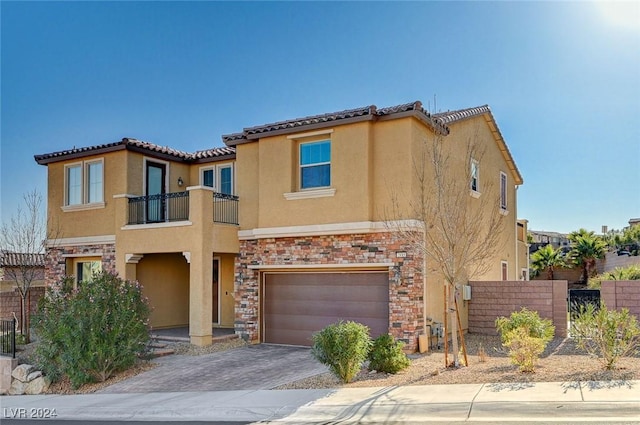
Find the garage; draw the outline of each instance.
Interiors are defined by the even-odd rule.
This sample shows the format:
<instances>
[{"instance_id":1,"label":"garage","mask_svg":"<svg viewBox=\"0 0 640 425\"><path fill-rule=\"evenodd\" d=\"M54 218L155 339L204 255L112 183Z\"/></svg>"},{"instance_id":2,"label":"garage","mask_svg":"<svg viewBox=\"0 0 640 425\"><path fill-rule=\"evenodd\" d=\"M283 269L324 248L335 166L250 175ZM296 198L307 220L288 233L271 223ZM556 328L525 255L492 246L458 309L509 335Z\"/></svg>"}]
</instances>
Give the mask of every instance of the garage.
<instances>
[{"instance_id":1,"label":"garage","mask_svg":"<svg viewBox=\"0 0 640 425\"><path fill-rule=\"evenodd\" d=\"M389 325L389 271L378 271L362 272L292 272L286 273L264 272L262 278L262 341L267 343L312 346L312 334L339 320L359 322L369 326L372 338L388 333Z\"/></svg>"}]
</instances>

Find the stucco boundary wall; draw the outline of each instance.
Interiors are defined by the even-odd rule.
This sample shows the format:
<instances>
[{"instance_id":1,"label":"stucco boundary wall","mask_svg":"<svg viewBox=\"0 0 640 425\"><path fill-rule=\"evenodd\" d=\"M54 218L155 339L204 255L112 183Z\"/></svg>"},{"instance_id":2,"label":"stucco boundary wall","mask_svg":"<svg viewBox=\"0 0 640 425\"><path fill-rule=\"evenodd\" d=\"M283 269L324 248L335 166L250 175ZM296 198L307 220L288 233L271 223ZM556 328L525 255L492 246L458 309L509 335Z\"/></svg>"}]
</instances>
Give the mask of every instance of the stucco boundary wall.
<instances>
[{"instance_id":1,"label":"stucco boundary wall","mask_svg":"<svg viewBox=\"0 0 640 425\"><path fill-rule=\"evenodd\" d=\"M12 291L0 292L0 318L5 319L13 318L13 312L16 316L20 321L21 315L21 296L16 288ZM38 287L31 287L29 291L29 305L32 316L37 310L37 306L40 299L44 296L45 288L40 286Z\"/></svg>"},{"instance_id":2,"label":"stucco boundary wall","mask_svg":"<svg viewBox=\"0 0 640 425\"><path fill-rule=\"evenodd\" d=\"M640 281L603 281L601 288L601 299L605 304L609 310L620 310L623 308L627 308L631 314L635 315L640 322Z\"/></svg>"},{"instance_id":3,"label":"stucco boundary wall","mask_svg":"<svg viewBox=\"0 0 640 425\"><path fill-rule=\"evenodd\" d=\"M567 337L567 316L568 312L567 301L568 294L567 290L568 284L566 280L540 281L475 281L469 282L472 288L472 295L469 305L469 333L496 335L495 320L500 316L508 317L512 312L519 311L524 307L533 311L537 311L540 317L552 320L555 327L555 335L561 337Z\"/></svg>"}]
</instances>

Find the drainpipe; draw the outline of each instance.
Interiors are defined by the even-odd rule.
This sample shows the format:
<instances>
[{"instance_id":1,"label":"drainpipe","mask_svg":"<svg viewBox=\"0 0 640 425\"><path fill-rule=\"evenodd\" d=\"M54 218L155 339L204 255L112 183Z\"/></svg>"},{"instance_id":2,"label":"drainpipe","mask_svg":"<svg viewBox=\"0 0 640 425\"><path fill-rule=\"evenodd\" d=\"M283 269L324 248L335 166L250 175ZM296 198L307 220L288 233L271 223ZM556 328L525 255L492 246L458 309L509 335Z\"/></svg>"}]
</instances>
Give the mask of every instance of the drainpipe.
<instances>
[{"instance_id":1,"label":"drainpipe","mask_svg":"<svg viewBox=\"0 0 640 425\"><path fill-rule=\"evenodd\" d=\"M519 279L520 273L519 263L518 261L519 257L518 242L518 230L517 207L517 193L520 185L515 185L515 194L516 194L514 202L514 211L515 233L515 264L516 280L521 280Z\"/></svg>"}]
</instances>

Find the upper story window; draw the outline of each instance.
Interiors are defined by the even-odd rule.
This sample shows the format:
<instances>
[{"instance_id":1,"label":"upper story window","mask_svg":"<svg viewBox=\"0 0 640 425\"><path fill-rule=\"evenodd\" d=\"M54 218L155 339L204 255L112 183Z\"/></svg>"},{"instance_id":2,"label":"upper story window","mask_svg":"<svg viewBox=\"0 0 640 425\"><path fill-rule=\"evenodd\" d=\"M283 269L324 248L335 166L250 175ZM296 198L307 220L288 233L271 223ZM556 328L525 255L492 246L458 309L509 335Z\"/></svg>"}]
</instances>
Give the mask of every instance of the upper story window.
<instances>
[{"instance_id":1,"label":"upper story window","mask_svg":"<svg viewBox=\"0 0 640 425\"><path fill-rule=\"evenodd\" d=\"M504 172L500 172L500 209L506 211L507 209L507 176Z\"/></svg>"},{"instance_id":2,"label":"upper story window","mask_svg":"<svg viewBox=\"0 0 640 425\"><path fill-rule=\"evenodd\" d=\"M480 192L479 187L479 164L477 160L473 159L472 158L470 165L470 189L474 192Z\"/></svg>"},{"instance_id":3,"label":"upper story window","mask_svg":"<svg viewBox=\"0 0 640 425\"><path fill-rule=\"evenodd\" d=\"M217 192L230 195L234 194L234 181L233 164L220 165L200 168L200 185L214 188Z\"/></svg>"},{"instance_id":4,"label":"upper story window","mask_svg":"<svg viewBox=\"0 0 640 425\"><path fill-rule=\"evenodd\" d=\"M103 158L98 160L87 161L65 165L65 206L76 206L86 204L92 204L103 203L104 197Z\"/></svg>"},{"instance_id":5,"label":"upper story window","mask_svg":"<svg viewBox=\"0 0 640 425\"><path fill-rule=\"evenodd\" d=\"M331 142L328 140L300 144L300 189L309 189L325 187L329 187L331 183Z\"/></svg>"}]
</instances>

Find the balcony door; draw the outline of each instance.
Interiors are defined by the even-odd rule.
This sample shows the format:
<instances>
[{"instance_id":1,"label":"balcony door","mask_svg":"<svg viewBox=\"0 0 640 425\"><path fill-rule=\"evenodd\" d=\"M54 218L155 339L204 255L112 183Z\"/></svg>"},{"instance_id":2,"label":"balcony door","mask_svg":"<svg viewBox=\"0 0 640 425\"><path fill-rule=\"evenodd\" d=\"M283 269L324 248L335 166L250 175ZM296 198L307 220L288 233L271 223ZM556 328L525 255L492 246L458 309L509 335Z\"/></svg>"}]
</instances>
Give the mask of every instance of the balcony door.
<instances>
[{"instance_id":1,"label":"balcony door","mask_svg":"<svg viewBox=\"0 0 640 425\"><path fill-rule=\"evenodd\" d=\"M165 219L166 201L165 197L166 191L166 165L164 164L147 161L146 164L146 194L148 198L146 208L146 222L163 222Z\"/></svg>"}]
</instances>

